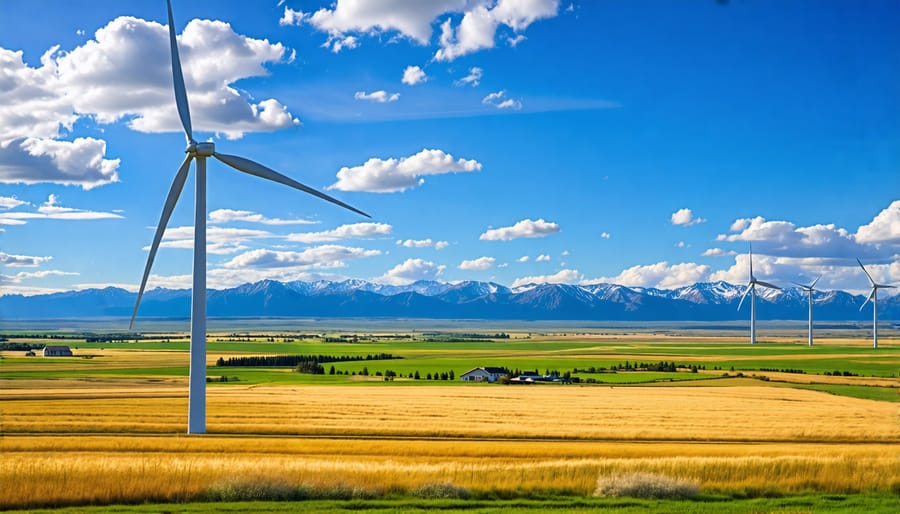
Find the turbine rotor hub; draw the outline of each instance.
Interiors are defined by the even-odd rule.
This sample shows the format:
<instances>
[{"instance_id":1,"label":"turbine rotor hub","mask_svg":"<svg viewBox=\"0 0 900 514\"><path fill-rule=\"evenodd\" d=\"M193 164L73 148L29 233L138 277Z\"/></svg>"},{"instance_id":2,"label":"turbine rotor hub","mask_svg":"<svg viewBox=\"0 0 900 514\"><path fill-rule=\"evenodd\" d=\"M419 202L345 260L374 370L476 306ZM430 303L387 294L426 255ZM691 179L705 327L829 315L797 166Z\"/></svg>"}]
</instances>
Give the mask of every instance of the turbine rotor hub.
<instances>
[{"instance_id":1,"label":"turbine rotor hub","mask_svg":"<svg viewBox=\"0 0 900 514\"><path fill-rule=\"evenodd\" d=\"M215 151L214 143L210 142L203 142L199 143L195 142L191 142L185 150L186 153L194 157L210 157L214 155Z\"/></svg>"}]
</instances>

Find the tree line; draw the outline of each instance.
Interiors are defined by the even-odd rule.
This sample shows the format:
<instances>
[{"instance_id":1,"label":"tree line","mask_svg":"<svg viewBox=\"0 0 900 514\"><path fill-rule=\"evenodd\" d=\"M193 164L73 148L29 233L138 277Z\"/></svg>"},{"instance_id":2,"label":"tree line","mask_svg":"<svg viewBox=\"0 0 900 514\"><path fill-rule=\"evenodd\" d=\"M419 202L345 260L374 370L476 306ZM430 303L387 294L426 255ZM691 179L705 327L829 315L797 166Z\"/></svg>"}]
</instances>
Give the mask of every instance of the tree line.
<instances>
[{"instance_id":1,"label":"tree line","mask_svg":"<svg viewBox=\"0 0 900 514\"><path fill-rule=\"evenodd\" d=\"M226 359L221 357L216 361L216 366L249 367L296 367L304 363L315 363L319 364L335 362L367 361L401 359L402 357L386 353L379 354L355 355L286 355L264 356L245 356L231 357Z\"/></svg>"}]
</instances>

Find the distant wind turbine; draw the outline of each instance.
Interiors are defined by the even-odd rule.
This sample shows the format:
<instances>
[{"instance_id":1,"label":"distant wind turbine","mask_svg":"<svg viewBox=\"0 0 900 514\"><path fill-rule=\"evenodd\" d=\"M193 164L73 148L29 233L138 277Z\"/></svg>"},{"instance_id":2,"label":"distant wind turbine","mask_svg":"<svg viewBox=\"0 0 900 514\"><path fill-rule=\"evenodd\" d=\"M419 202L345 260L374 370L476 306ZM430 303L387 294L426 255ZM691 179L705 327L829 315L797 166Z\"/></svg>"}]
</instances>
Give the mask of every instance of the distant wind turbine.
<instances>
[{"instance_id":1,"label":"distant wind turbine","mask_svg":"<svg viewBox=\"0 0 900 514\"><path fill-rule=\"evenodd\" d=\"M751 344L756 344L756 285L771 289L779 290L782 288L756 279L753 273L752 260L752 245L749 252L749 259L750 263L749 270L749 280L745 292L742 296L737 310L740 311L742 304L748 293L751 295L751 309L750 332L750 340Z\"/></svg>"},{"instance_id":2,"label":"distant wind turbine","mask_svg":"<svg viewBox=\"0 0 900 514\"><path fill-rule=\"evenodd\" d=\"M809 311L808 320L808 345L813 347L813 292L815 291L814 287L818 281L822 278L821 275L813 281L809 286L794 282L794 284L800 287L804 291L808 293L808 305Z\"/></svg>"},{"instance_id":3,"label":"distant wind turbine","mask_svg":"<svg viewBox=\"0 0 900 514\"><path fill-rule=\"evenodd\" d=\"M872 286L870 293L865 301L860 308L860 312L871 299L873 305L873 348L878 349L877 322L877 291L880 289L895 288L895 286L889 285L877 284L872 278L859 259L857 257L857 261L867 277Z\"/></svg>"},{"instance_id":4,"label":"distant wind turbine","mask_svg":"<svg viewBox=\"0 0 900 514\"><path fill-rule=\"evenodd\" d=\"M206 433L206 237L206 159L210 156L239 171L286 185L318 197L365 216L369 215L332 197L246 158L216 152L213 142L196 142L193 137L188 101L177 46L171 2L167 0L168 22L172 70L177 111L187 140L186 157L176 174L165 202L149 253L129 327L133 325L152 265L167 224L186 181L192 159L196 159L195 217L193 261L193 284L192 293L189 393L188 434Z\"/></svg>"}]
</instances>

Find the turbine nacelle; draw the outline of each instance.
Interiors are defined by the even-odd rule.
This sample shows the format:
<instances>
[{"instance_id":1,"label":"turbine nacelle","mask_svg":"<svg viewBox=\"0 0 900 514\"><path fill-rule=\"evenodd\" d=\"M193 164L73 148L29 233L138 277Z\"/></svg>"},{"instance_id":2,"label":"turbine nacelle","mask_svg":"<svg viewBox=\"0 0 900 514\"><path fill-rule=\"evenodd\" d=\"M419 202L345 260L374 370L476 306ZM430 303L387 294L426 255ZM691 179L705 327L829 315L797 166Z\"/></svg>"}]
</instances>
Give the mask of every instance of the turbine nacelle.
<instances>
[{"instance_id":1,"label":"turbine nacelle","mask_svg":"<svg viewBox=\"0 0 900 514\"><path fill-rule=\"evenodd\" d=\"M185 153L192 157L211 157L215 155L215 146L213 142L203 142L199 143L195 142L191 142L185 150Z\"/></svg>"}]
</instances>

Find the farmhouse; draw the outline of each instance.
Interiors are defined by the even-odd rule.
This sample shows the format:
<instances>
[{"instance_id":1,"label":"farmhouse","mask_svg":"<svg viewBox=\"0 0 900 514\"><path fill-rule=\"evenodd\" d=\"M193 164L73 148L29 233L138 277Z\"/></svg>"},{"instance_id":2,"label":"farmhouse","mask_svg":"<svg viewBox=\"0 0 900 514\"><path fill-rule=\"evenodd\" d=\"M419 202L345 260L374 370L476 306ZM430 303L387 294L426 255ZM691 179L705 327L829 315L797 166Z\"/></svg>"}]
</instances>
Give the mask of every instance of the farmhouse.
<instances>
[{"instance_id":1,"label":"farmhouse","mask_svg":"<svg viewBox=\"0 0 900 514\"><path fill-rule=\"evenodd\" d=\"M487 381L492 383L497 381L502 376L507 375L507 371L503 368L497 367L478 367L466 372L459 377L463 381Z\"/></svg>"},{"instance_id":2,"label":"farmhouse","mask_svg":"<svg viewBox=\"0 0 900 514\"><path fill-rule=\"evenodd\" d=\"M42 353L43 358L44 357L74 356L68 346L45 346Z\"/></svg>"}]
</instances>

